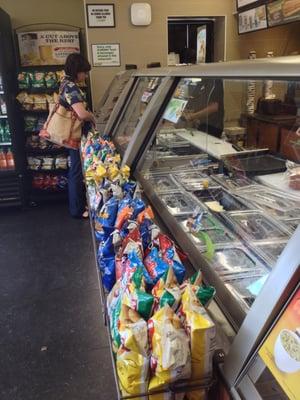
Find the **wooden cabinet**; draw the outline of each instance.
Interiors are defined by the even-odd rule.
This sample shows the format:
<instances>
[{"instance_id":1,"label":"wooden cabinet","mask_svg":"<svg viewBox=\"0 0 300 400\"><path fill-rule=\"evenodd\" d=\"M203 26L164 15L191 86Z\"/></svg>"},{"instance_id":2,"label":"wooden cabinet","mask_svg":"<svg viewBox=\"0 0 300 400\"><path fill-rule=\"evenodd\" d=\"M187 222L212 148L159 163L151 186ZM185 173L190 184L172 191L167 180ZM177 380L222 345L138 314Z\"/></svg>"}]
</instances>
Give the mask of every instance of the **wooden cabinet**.
<instances>
[{"instance_id":1,"label":"wooden cabinet","mask_svg":"<svg viewBox=\"0 0 300 400\"><path fill-rule=\"evenodd\" d=\"M295 116L264 116L257 114L247 116L246 141L247 148L267 148L274 153L281 153L283 156L295 160L295 149L290 148L289 144L286 143L288 129L283 127L295 124ZM287 154L291 155L294 151L294 157L290 158ZM298 137L300 144L300 134ZM294 131L293 137L296 135ZM298 152L300 149L298 146Z\"/></svg>"}]
</instances>

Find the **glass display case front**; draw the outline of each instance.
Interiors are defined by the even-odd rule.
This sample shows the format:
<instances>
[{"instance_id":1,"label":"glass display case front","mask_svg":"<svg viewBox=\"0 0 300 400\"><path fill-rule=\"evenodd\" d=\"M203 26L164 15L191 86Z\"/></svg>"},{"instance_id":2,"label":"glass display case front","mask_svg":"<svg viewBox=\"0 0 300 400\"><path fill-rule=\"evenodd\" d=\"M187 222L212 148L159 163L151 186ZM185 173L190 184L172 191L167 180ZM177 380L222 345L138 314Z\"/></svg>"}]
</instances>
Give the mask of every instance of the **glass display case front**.
<instances>
[{"instance_id":1,"label":"glass display case front","mask_svg":"<svg viewBox=\"0 0 300 400\"><path fill-rule=\"evenodd\" d=\"M162 77L145 76L143 77L139 77L131 95L130 99L125 106L123 113L117 125L113 134L115 142L120 151L124 152L128 145L139 122L152 98L162 81Z\"/></svg>"},{"instance_id":2,"label":"glass display case front","mask_svg":"<svg viewBox=\"0 0 300 400\"><path fill-rule=\"evenodd\" d=\"M259 77L246 79L203 77L200 70L195 76L183 76L176 76L177 84L173 92L166 100L156 127L145 138L147 142L143 153L137 162L136 174L152 204L158 211L180 245L191 255L194 268L202 268L207 281L216 286L220 304L237 329L274 268L277 260L298 224L300 215L300 120L297 116L300 111L299 95L300 79L293 77L268 80ZM115 142L121 145L128 143L133 131L129 124L125 127L120 124ZM136 112L134 127L141 109L135 100L141 105L141 91L127 108Z\"/></svg>"}]
</instances>

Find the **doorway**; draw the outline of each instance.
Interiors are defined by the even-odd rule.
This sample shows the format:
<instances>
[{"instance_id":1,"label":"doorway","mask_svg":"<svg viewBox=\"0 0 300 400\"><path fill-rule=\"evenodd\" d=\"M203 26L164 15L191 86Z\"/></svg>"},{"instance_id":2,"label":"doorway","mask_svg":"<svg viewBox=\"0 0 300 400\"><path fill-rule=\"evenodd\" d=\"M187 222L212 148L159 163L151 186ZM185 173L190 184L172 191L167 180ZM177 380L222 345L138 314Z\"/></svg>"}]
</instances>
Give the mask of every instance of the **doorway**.
<instances>
[{"instance_id":1,"label":"doorway","mask_svg":"<svg viewBox=\"0 0 300 400\"><path fill-rule=\"evenodd\" d=\"M193 64L201 62L205 62L207 63L219 61L225 61L226 31L226 23L225 16L217 16L213 17L168 17L168 45L169 65L173 65L177 63L189 63ZM199 57L199 51L202 52L202 56ZM205 45L205 48L201 50L201 46Z\"/></svg>"}]
</instances>

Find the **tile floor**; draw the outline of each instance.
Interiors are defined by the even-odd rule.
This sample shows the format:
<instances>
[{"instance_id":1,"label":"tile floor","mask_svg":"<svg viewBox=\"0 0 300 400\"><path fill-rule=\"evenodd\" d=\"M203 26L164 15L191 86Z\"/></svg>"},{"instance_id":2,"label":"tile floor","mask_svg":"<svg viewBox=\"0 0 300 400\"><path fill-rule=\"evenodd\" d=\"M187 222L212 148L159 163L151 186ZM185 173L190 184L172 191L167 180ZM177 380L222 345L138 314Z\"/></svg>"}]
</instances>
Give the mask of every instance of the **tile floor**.
<instances>
[{"instance_id":1,"label":"tile floor","mask_svg":"<svg viewBox=\"0 0 300 400\"><path fill-rule=\"evenodd\" d=\"M62 204L42 206L25 211L1 211L0 216L0 399L7 400L111 400L117 399L106 332L102 319L98 285L89 222L70 218L66 206Z\"/></svg>"}]
</instances>

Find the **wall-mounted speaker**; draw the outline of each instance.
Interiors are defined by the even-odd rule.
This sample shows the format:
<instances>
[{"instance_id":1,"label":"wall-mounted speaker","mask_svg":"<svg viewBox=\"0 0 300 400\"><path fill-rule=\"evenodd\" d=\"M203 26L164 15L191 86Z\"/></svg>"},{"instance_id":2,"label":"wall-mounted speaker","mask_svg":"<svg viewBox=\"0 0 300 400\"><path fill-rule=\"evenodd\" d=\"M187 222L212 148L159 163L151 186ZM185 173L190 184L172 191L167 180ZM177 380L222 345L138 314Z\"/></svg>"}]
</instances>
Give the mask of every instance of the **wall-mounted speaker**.
<instances>
[{"instance_id":1,"label":"wall-mounted speaker","mask_svg":"<svg viewBox=\"0 0 300 400\"><path fill-rule=\"evenodd\" d=\"M133 3L131 6L131 21L133 25L140 26L147 26L151 24L151 8L150 4L146 3Z\"/></svg>"}]
</instances>

